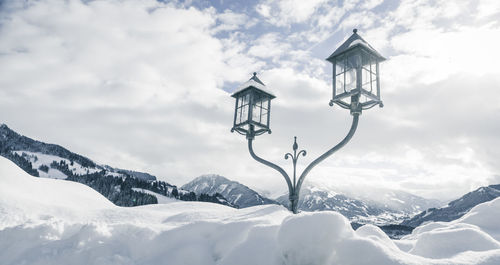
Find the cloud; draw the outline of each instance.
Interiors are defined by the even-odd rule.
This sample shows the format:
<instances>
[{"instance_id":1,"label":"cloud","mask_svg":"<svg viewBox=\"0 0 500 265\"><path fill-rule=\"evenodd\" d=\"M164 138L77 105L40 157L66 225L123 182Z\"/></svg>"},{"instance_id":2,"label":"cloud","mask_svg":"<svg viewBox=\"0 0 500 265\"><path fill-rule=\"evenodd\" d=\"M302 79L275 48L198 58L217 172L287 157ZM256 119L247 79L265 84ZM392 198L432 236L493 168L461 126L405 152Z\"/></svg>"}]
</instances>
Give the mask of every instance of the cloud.
<instances>
[{"instance_id":1,"label":"cloud","mask_svg":"<svg viewBox=\"0 0 500 265\"><path fill-rule=\"evenodd\" d=\"M218 21L220 22L220 25L215 28L215 32L222 31L233 31L243 27L247 29L252 27L256 25L257 21L254 19L250 19L246 14L233 12L232 10L227 9L222 13L215 13L218 11L214 10L214 11Z\"/></svg>"},{"instance_id":2,"label":"cloud","mask_svg":"<svg viewBox=\"0 0 500 265\"><path fill-rule=\"evenodd\" d=\"M258 57L263 58L268 58L273 60L277 60L291 48L290 44L280 41L280 36L276 33L268 33L260 36L250 48L248 54Z\"/></svg>"},{"instance_id":3,"label":"cloud","mask_svg":"<svg viewBox=\"0 0 500 265\"><path fill-rule=\"evenodd\" d=\"M267 19L268 22L277 26L286 26L293 23L300 23L309 20L318 7L327 1L323 0L314 0L308 1L292 0L280 1L270 0L266 0L259 3L256 7L256 11L262 16Z\"/></svg>"},{"instance_id":4,"label":"cloud","mask_svg":"<svg viewBox=\"0 0 500 265\"><path fill-rule=\"evenodd\" d=\"M290 150L294 135L298 137L299 145L308 151L308 155L298 161L299 172L312 160L340 141L349 129L351 117L348 111L328 105L331 95L331 65L323 60L351 34L352 27L360 27L359 33L388 59L381 66L382 96L386 107L372 109L363 113L356 135L348 145L312 171L307 180L354 187L360 182L376 186L400 188L430 197L450 199L478 186L492 183L500 171L497 134L500 129L499 71L497 66L500 27L496 2L410 1L344 1L341 5L336 1L265 1L255 4L245 2L236 8L231 4L207 6L149 1L47 1L5 2L0 12L0 68L8 70L0 71L0 120L21 133L48 142L57 143L100 162L120 167L146 171L177 184L182 184L201 174L218 173L259 189L284 190L284 183L280 174L257 163L249 157L245 137L230 133L234 104L228 93L249 78L254 71L277 96L273 101L271 124L273 134L260 136L255 141L256 152L290 170L290 162L281 158Z\"/></svg>"},{"instance_id":5,"label":"cloud","mask_svg":"<svg viewBox=\"0 0 500 265\"><path fill-rule=\"evenodd\" d=\"M10 71L0 73L2 111L1 120L29 136L45 135L47 141L62 144L70 149L84 154L98 161L121 167L147 170L153 163L157 166L153 173L164 176L182 171L174 166L160 169L159 164L174 164L178 160L185 160L184 155L201 148L225 141L225 137L213 138L207 142L205 137L218 131L225 132L227 128L218 123L222 120L230 120L232 106L226 93L221 89L224 81L242 77L248 70L234 66L252 60L239 54L240 50L225 49L231 40L222 41L212 36L216 18L211 11L177 7L173 4L165 4L154 1L100 1L83 3L79 1L38 1L19 7L14 6L3 12L0 45L0 66Z\"/></svg>"}]
</instances>

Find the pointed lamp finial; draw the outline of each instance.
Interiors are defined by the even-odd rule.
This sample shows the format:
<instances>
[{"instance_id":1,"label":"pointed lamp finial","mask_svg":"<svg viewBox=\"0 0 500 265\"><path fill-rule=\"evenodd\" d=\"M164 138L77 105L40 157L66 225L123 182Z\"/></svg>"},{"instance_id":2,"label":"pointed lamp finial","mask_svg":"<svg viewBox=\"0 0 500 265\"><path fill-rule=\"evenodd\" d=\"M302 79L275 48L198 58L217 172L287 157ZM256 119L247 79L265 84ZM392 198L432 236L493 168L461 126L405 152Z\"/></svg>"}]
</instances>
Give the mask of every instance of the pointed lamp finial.
<instances>
[{"instance_id":1,"label":"pointed lamp finial","mask_svg":"<svg viewBox=\"0 0 500 265\"><path fill-rule=\"evenodd\" d=\"M255 72L253 72L253 76L255 77L257 73Z\"/></svg>"}]
</instances>

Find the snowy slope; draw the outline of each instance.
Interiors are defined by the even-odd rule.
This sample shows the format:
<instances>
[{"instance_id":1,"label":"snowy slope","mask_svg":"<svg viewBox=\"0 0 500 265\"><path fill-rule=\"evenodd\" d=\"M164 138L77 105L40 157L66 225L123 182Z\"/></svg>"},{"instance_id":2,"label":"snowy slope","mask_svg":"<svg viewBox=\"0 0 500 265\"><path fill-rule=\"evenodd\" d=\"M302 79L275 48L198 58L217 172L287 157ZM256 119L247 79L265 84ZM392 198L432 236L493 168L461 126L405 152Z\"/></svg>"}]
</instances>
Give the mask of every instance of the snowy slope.
<instances>
[{"instance_id":1,"label":"snowy slope","mask_svg":"<svg viewBox=\"0 0 500 265\"><path fill-rule=\"evenodd\" d=\"M120 177L124 177L128 175L140 179L150 181L156 180L155 176L145 173L115 168L105 165L100 165L95 163L90 159L72 152L61 146L54 144L50 144L35 140L17 133L4 124L0 124L0 155L4 156L14 161L25 170L33 175L50 178L66 179L68 175L51 166L53 162L58 163L62 161L67 165L71 172L76 175L81 175L98 172L102 170L106 170L106 175L110 175ZM46 171L40 169L40 166L46 166L48 170ZM14 155L18 155L17 159Z\"/></svg>"},{"instance_id":2,"label":"snowy slope","mask_svg":"<svg viewBox=\"0 0 500 265\"><path fill-rule=\"evenodd\" d=\"M0 260L2 265L27 264L72 264L76 265L105 264L204 265L255 264L267 265L330 264L415 264L500 265L499 221L500 215L500 198L477 206L459 220L449 223L434 223L417 228L413 233L400 241L392 241L377 227L367 224L354 232L346 218L336 212L318 212L293 215L279 205L256 206L243 209L235 209L215 204L198 202L140 206L131 208L114 206L100 195L84 185L61 180L32 178L5 158L0 158Z\"/></svg>"},{"instance_id":3,"label":"snowy slope","mask_svg":"<svg viewBox=\"0 0 500 265\"><path fill-rule=\"evenodd\" d=\"M484 202L490 201L500 196L500 185L491 185L486 187L481 187L473 191L468 193L456 200L450 202L445 207L437 208L430 208L416 215L409 219L402 222L403 225L415 227L420 225L425 222L436 221L450 221L455 220L461 217L465 214L472 208L477 205Z\"/></svg>"},{"instance_id":4,"label":"snowy slope","mask_svg":"<svg viewBox=\"0 0 500 265\"><path fill-rule=\"evenodd\" d=\"M150 191L150 190L138 188L132 188L132 190L152 195L156 197L157 199L158 204L165 204L174 202L178 202L180 201L174 198L165 196L161 194Z\"/></svg>"},{"instance_id":5,"label":"snowy slope","mask_svg":"<svg viewBox=\"0 0 500 265\"><path fill-rule=\"evenodd\" d=\"M271 204L276 204L277 202L262 196L257 192L238 182L230 180L220 175L205 175L198 177L181 187L183 189L195 192L197 194L201 194L203 193L212 195L216 193L219 193L231 203L238 206L240 208L244 208L258 205Z\"/></svg>"},{"instance_id":6,"label":"snowy slope","mask_svg":"<svg viewBox=\"0 0 500 265\"><path fill-rule=\"evenodd\" d=\"M19 218L20 220L38 219L47 216L63 214L68 214L74 217L82 217L78 214L99 209L110 209L115 206L104 197L91 188L78 183L53 179L35 178L23 171L13 163L5 158L0 157L0 229L13 224L17 224Z\"/></svg>"},{"instance_id":7,"label":"snowy slope","mask_svg":"<svg viewBox=\"0 0 500 265\"><path fill-rule=\"evenodd\" d=\"M98 172L103 169L96 167L85 167L81 165L77 162L73 162L67 159L52 155L40 153L25 151L11 151L20 156L25 158L32 163L33 168L38 170L40 177L50 178L65 179L68 177L67 175L55 168L51 168L51 164L54 162L59 163L57 162L63 161L67 164L69 169L74 173L72 174L80 175ZM45 171L38 169L44 165L48 167L48 172L43 172ZM120 173L116 176L122 176Z\"/></svg>"}]
</instances>

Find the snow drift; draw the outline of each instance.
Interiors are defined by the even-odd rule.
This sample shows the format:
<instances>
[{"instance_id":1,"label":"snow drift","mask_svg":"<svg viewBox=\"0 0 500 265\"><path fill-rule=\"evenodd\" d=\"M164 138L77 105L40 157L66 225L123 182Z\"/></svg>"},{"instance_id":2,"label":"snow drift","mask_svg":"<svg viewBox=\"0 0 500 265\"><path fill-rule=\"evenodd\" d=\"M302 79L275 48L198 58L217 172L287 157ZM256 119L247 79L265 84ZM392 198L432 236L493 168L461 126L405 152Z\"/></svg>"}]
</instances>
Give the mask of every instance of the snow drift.
<instances>
[{"instance_id":1,"label":"snow drift","mask_svg":"<svg viewBox=\"0 0 500 265\"><path fill-rule=\"evenodd\" d=\"M354 231L345 217L335 212L302 213L292 216L285 208L276 205L258 206L239 210L215 204L198 202L173 202L166 204L125 208L114 206L98 193L83 185L62 180L40 179L29 176L11 162L0 157L0 260L2 264L182 264L270 264L475 264L500 264L499 222L500 214L500 198L473 208L470 213L455 222L427 224L416 229L414 233L399 241L390 240L377 226L366 225Z\"/></svg>"}]
</instances>

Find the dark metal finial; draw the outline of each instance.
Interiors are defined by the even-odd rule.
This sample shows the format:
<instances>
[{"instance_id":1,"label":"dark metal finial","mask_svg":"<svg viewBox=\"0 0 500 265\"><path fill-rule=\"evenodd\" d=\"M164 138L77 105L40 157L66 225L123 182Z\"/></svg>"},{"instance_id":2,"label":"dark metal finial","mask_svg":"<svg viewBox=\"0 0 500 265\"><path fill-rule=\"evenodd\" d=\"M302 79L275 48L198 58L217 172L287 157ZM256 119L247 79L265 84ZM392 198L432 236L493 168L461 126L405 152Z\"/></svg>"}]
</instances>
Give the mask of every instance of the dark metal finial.
<instances>
[{"instance_id":1,"label":"dark metal finial","mask_svg":"<svg viewBox=\"0 0 500 265\"><path fill-rule=\"evenodd\" d=\"M296 139L298 137L294 136L294 140L293 149L294 151L298 149L298 145Z\"/></svg>"},{"instance_id":2,"label":"dark metal finial","mask_svg":"<svg viewBox=\"0 0 500 265\"><path fill-rule=\"evenodd\" d=\"M353 30L354 35L355 34L357 34L357 30L358 31L355 27Z\"/></svg>"},{"instance_id":3,"label":"dark metal finial","mask_svg":"<svg viewBox=\"0 0 500 265\"><path fill-rule=\"evenodd\" d=\"M257 73L255 72L253 72L253 76L256 76Z\"/></svg>"}]
</instances>

